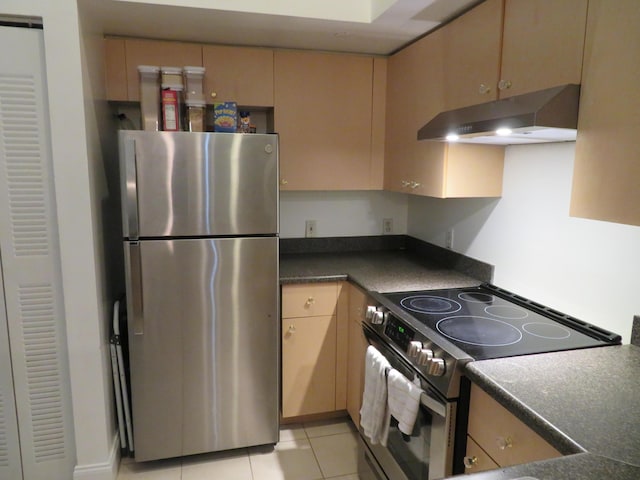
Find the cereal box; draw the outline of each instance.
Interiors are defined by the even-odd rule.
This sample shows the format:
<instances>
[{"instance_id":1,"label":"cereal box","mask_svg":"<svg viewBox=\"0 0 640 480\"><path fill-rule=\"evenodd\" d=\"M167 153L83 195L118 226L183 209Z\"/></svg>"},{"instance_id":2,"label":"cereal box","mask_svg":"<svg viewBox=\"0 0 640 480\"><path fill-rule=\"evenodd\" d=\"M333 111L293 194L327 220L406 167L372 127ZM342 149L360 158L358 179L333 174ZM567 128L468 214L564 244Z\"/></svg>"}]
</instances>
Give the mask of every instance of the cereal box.
<instances>
[{"instance_id":1,"label":"cereal box","mask_svg":"<svg viewBox=\"0 0 640 480\"><path fill-rule=\"evenodd\" d=\"M223 102L214 104L214 132L236 132L237 126L237 106L236 102Z\"/></svg>"}]
</instances>

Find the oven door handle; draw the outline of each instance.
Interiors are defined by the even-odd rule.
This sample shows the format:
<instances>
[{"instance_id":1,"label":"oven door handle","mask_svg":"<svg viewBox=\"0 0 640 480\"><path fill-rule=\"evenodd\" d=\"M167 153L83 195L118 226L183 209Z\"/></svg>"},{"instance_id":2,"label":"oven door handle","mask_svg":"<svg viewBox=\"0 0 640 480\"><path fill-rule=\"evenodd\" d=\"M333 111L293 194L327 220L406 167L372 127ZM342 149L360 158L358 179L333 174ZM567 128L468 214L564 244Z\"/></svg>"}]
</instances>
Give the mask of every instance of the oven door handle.
<instances>
[{"instance_id":1,"label":"oven door handle","mask_svg":"<svg viewBox=\"0 0 640 480\"><path fill-rule=\"evenodd\" d=\"M421 395L420 400L421 405L428 409L429 411L434 413L442 417L446 417L446 407L436 400L427 395L424 391Z\"/></svg>"}]
</instances>

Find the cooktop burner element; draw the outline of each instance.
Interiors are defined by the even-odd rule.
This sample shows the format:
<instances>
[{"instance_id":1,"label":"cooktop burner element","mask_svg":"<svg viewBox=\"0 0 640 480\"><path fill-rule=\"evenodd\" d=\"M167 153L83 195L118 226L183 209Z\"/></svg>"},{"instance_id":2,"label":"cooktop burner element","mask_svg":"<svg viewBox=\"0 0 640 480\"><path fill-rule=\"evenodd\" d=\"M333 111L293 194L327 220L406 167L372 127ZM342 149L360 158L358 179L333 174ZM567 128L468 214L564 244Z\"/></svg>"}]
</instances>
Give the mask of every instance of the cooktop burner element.
<instances>
[{"instance_id":1,"label":"cooktop burner element","mask_svg":"<svg viewBox=\"0 0 640 480\"><path fill-rule=\"evenodd\" d=\"M428 295L417 295L405 297L400 301L401 305L408 310L418 313L428 313L444 314L459 312L462 308L462 305L454 300L446 298Z\"/></svg>"},{"instance_id":2,"label":"cooktop burner element","mask_svg":"<svg viewBox=\"0 0 640 480\"><path fill-rule=\"evenodd\" d=\"M418 331L435 331L459 349L476 360L573 349L620 343L619 336L538 304L493 285L486 284L478 287L412 292L390 293L381 295L391 303L388 307L392 313L398 308L410 317L407 324Z\"/></svg>"},{"instance_id":3,"label":"cooktop burner element","mask_svg":"<svg viewBox=\"0 0 640 480\"><path fill-rule=\"evenodd\" d=\"M491 318L470 316L455 316L442 319L437 322L436 327L438 331L450 339L461 342L465 344L481 346L496 347L511 345L520 341L523 337L522 333L515 327L501 320Z\"/></svg>"}]
</instances>

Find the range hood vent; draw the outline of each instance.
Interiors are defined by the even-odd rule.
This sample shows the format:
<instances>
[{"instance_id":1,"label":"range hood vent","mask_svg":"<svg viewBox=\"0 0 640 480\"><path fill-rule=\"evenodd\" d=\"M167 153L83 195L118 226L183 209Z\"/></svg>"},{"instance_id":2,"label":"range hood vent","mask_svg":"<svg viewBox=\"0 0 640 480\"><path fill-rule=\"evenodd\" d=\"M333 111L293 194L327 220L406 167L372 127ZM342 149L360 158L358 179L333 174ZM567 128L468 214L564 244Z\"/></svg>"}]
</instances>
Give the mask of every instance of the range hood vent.
<instances>
[{"instance_id":1,"label":"range hood vent","mask_svg":"<svg viewBox=\"0 0 640 480\"><path fill-rule=\"evenodd\" d=\"M500 145L572 141L576 139L580 89L579 85L570 84L499 100L440 113L419 130L417 136L418 140L447 140L467 143L496 144Z\"/></svg>"}]
</instances>

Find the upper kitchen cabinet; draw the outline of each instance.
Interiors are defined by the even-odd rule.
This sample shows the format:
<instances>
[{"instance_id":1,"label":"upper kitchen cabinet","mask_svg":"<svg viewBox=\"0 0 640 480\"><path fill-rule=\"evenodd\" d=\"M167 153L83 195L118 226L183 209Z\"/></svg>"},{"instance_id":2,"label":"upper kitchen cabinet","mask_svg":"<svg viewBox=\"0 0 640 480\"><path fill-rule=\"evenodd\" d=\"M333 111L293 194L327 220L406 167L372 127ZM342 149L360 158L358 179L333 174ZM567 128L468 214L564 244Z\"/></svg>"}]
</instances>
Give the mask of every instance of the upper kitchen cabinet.
<instances>
[{"instance_id":1,"label":"upper kitchen cabinet","mask_svg":"<svg viewBox=\"0 0 640 480\"><path fill-rule=\"evenodd\" d=\"M175 66L202 66L202 46L197 44L177 42L134 39L125 39L125 46L126 60L127 96L129 101L139 101L139 78L138 65Z\"/></svg>"},{"instance_id":2,"label":"upper kitchen cabinet","mask_svg":"<svg viewBox=\"0 0 640 480\"><path fill-rule=\"evenodd\" d=\"M447 38L443 28L391 56L388 63L384 186L385 190L443 198L448 197L492 197L501 196L504 149L500 147L481 145L452 145L442 142L417 140L417 130L444 108L444 85L442 68L445 52L443 47Z\"/></svg>"},{"instance_id":3,"label":"upper kitchen cabinet","mask_svg":"<svg viewBox=\"0 0 640 480\"><path fill-rule=\"evenodd\" d=\"M275 109L274 114L275 129L280 135L281 190L364 190L381 188L382 156L383 142L381 138L384 124L384 88L386 60L369 56L276 50L274 60Z\"/></svg>"},{"instance_id":4,"label":"upper kitchen cabinet","mask_svg":"<svg viewBox=\"0 0 640 480\"><path fill-rule=\"evenodd\" d=\"M640 147L640 96L637 89L640 84L640 63L637 58L640 47L640 9L637 0L619 0L615 2L603 0L590 0L584 62L570 214L579 217L636 225L640 225L640 163L637 158Z\"/></svg>"},{"instance_id":5,"label":"upper kitchen cabinet","mask_svg":"<svg viewBox=\"0 0 640 480\"><path fill-rule=\"evenodd\" d=\"M497 84L500 69L501 33L503 21L503 0L487 0L465 14L459 17L436 32L443 37L442 47L444 55L438 64L431 65L432 69L442 68L443 94L444 99L443 110L449 110L489 101L496 99ZM423 120L423 124L430 118Z\"/></svg>"},{"instance_id":6,"label":"upper kitchen cabinet","mask_svg":"<svg viewBox=\"0 0 640 480\"><path fill-rule=\"evenodd\" d=\"M108 100L117 101L128 101L126 61L125 39L120 38L111 38L107 37L104 41L105 76L106 90L106 96Z\"/></svg>"},{"instance_id":7,"label":"upper kitchen cabinet","mask_svg":"<svg viewBox=\"0 0 640 480\"><path fill-rule=\"evenodd\" d=\"M443 60L445 111L569 83L580 84L582 70L582 61L588 0L568 0L560 2L549 0L488 0L443 27L445 56Z\"/></svg>"},{"instance_id":8,"label":"upper kitchen cabinet","mask_svg":"<svg viewBox=\"0 0 640 480\"><path fill-rule=\"evenodd\" d=\"M204 45L202 49L202 62L205 69L204 88L207 103L211 104L218 101L234 101L241 106L266 107L272 107L274 103L274 91L273 50L264 48L252 48L225 46Z\"/></svg>"},{"instance_id":9,"label":"upper kitchen cabinet","mask_svg":"<svg viewBox=\"0 0 640 480\"><path fill-rule=\"evenodd\" d=\"M506 0L505 6L501 73L498 85L500 99L521 94L565 84L580 84L581 80L584 43L588 0Z\"/></svg>"}]
</instances>

